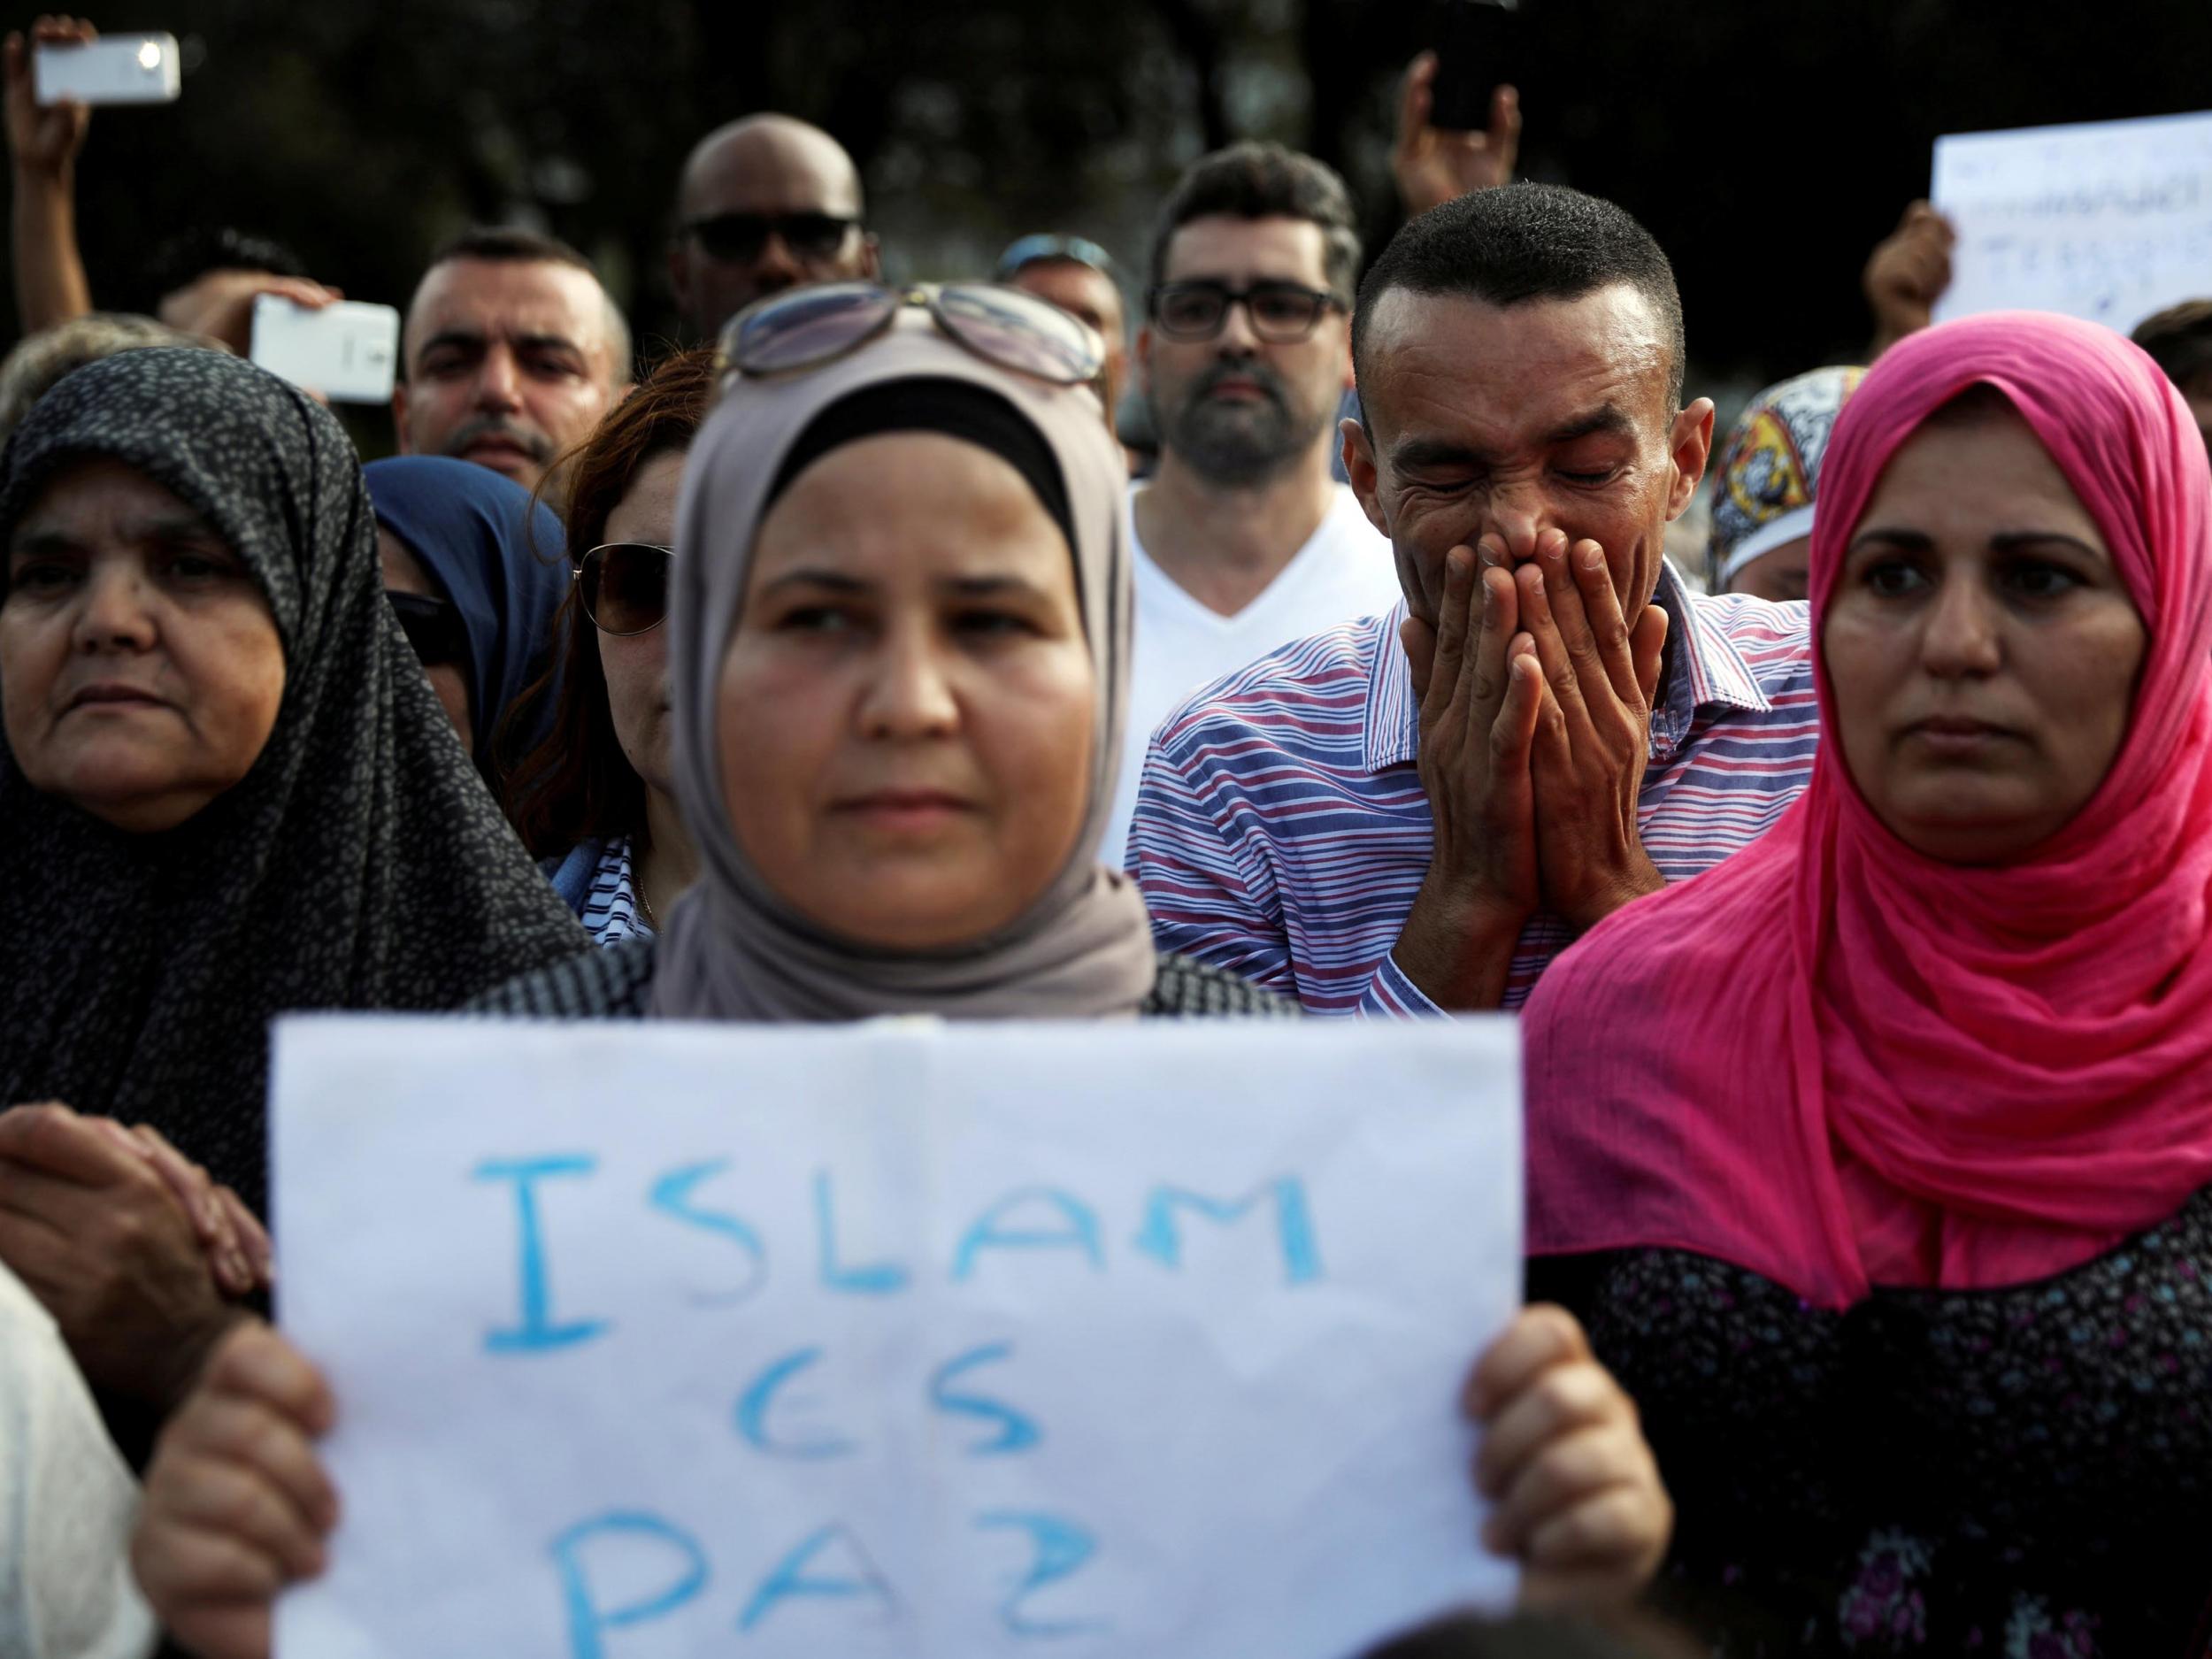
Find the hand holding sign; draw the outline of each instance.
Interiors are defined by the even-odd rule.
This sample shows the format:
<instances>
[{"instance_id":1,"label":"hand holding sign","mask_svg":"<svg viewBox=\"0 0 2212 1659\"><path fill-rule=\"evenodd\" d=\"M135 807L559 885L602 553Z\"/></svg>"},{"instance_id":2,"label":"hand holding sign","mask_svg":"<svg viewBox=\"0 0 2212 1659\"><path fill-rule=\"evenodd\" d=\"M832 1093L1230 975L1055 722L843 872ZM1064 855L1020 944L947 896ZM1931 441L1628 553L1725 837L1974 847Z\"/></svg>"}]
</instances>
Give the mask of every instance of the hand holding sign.
<instances>
[{"instance_id":1,"label":"hand holding sign","mask_svg":"<svg viewBox=\"0 0 2212 1659\"><path fill-rule=\"evenodd\" d=\"M929 1656L1025 1651L1046 1636L1065 1655L1247 1652L1331 1659L1448 1603L1507 1599L1511 1575L1484 1564L1465 1436L1448 1409L1474 1352L1510 1323L1519 1278L1517 1066L1509 1023L1261 1033L1245 1028L594 1029L350 1019L288 1022L279 1029L274 1117L286 1326L336 1393L340 1420L322 1455L347 1509L321 1580L282 1603L280 1644L329 1658L396 1651L541 1651L642 1656L726 1651ZM1538 1558L1551 1521L1641 1572L1663 1499L1605 1425L1568 1410L1508 1471L1504 1510ZM1545 1354L1486 1403L1502 1425L1572 1398L1582 1367L1526 1318Z\"/></svg>"},{"instance_id":2,"label":"hand holding sign","mask_svg":"<svg viewBox=\"0 0 2212 1659\"><path fill-rule=\"evenodd\" d=\"M265 1659L270 1650L273 1603L283 1586L321 1571L324 1538L337 1520L337 1498L313 1451L313 1439L329 1429L334 1412L327 1389L311 1366L276 1333L257 1321L233 1333L214 1353L196 1392L165 1432L149 1474L132 1546L134 1572L165 1630L203 1659Z\"/></svg>"},{"instance_id":3,"label":"hand holding sign","mask_svg":"<svg viewBox=\"0 0 2212 1659\"><path fill-rule=\"evenodd\" d=\"M166 1432L149 1475L133 1546L134 1571L165 1627L204 1659L270 1659L273 1601L283 1587L319 1575L339 1499L313 1448L332 1425L335 1409L319 1373L280 1335L257 1324L237 1331L217 1352L198 1392ZM1522 1603L1531 1607L1585 1610L1632 1601L1649 1580L1669 1540L1672 1511L1628 1399L1591 1358L1579 1326L1562 1309L1525 1309L1480 1360L1465 1390L1468 1415L1493 1429L1473 1471L1479 1489L1503 1505L1484 1532L1487 1548L1523 1560ZM1020 1440L1019 1418L1005 1417L1002 1448Z\"/></svg>"}]
</instances>

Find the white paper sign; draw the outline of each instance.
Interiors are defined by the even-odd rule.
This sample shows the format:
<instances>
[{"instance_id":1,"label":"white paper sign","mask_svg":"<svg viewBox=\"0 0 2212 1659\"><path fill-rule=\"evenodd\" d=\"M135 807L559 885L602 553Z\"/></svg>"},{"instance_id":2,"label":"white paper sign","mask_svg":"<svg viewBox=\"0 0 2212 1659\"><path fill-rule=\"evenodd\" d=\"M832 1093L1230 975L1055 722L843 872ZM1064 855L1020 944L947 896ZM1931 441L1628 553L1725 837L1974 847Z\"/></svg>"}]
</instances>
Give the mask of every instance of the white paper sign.
<instances>
[{"instance_id":1,"label":"white paper sign","mask_svg":"<svg viewBox=\"0 0 2212 1659\"><path fill-rule=\"evenodd\" d=\"M2184 300L2212 296L2212 113L1945 136L1935 144L1932 200L1957 229L1951 287L1934 310L1938 320L2007 308L2050 311L2105 323L2125 333L2155 311Z\"/></svg>"},{"instance_id":2,"label":"white paper sign","mask_svg":"<svg viewBox=\"0 0 2212 1659\"><path fill-rule=\"evenodd\" d=\"M1016 1654L1336 1659L1447 1606L1509 1599L1512 1571L1482 1555L1457 1395L1472 1361L1517 1307L1521 1266L1519 1064L1511 1022L803 1028L538 1025L326 1016L280 1023L272 1091L281 1324L331 1379L342 1419L324 1449L344 1508L326 1575L280 1605L280 1659L476 1655L636 1659L712 1655L949 1659Z\"/></svg>"}]
</instances>

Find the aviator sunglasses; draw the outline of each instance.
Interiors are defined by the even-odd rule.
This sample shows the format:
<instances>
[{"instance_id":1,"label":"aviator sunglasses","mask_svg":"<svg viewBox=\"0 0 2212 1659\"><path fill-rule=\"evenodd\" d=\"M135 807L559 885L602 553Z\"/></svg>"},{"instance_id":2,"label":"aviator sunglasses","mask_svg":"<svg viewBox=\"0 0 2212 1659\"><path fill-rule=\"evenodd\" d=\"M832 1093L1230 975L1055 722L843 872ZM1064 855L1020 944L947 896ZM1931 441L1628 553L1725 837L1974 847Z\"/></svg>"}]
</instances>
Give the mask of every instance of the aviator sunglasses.
<instances>
[{"instance_id":1,"label":"aviator sunglasses","mask_svg":"<svg viewBox=\"0 0 2212 1659\"><path fill-rule=\"evenodd\" d=\"M673 555L672 549L650 543L620 542L595 546L586 554L573 572L580 603L588 619L601 633L622 638L643 634L660 626L666 615L669 573Z\"/></svg>"},{"instance_id":2,"label":"aviator sunglasses","mask_svg":"<svg viewBox=\"0 0 2212 1659\"><path fill-rule=\"evenodd\" d=\"M1017 289L972 281L896 288L869 281L852 281L793 290L759 301L731 319L722 333L717 364L725 376L765 377L814 369L849 354L886 332L903 308L923 308L945 335L980 359L1055 385L1075 386L1096 381L1104 366L1104 344L1087 324L1050 303Z\"/></svg>"}]
</instances>

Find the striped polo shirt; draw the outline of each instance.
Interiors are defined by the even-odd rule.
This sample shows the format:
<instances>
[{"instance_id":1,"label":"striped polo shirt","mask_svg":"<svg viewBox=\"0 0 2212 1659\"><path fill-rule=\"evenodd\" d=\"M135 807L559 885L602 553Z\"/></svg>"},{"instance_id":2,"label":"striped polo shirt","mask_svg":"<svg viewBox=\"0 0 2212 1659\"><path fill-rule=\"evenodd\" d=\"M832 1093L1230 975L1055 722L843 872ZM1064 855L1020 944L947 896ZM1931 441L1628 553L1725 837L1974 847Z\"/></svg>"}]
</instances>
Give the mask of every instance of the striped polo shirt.
<instances>
[{"instance_id":1,"label":"striped polo shirt","mask_svg":"<svg viewBox=\"0 0 2212 1659\"><path fill-rule=\"evenodd\" d=\"M1436 1011L1391 954L1432 858L1433 821L1416 767L1419 711L1398 634L1403 602L1390 611L1294 642L1194 695L1159 727L1147 755L1127 858L1149 908L1159 948L1228 969L1320 1013L1389 1015ZM1654 598L1669 614L1671 641L1638 809L1642 845L1670 882L1700 874L1766 832L1808 784L1818 734L1806 605L1694 594L1668 565ZM1519 938L1503 1005L1518 1008L1548 964L1574 936L1560 918L1539 913Z\"/></svg>"}]
</instances>

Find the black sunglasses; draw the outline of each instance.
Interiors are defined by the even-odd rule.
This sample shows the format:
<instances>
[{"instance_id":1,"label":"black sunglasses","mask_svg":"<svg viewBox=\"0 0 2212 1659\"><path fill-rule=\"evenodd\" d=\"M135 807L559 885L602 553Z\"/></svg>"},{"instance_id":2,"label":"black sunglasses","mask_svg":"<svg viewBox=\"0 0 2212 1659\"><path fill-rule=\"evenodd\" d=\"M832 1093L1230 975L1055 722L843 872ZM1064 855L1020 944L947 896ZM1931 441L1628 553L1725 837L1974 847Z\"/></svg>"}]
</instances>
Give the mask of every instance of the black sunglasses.
<instances>
[{"instance_id":1,"label":"black sunglasses","mask_svg":"<svg viewBox=\"0 0 2212 1659\"><path fill-rule=\"evenodd\" d=\"M836 256L858 222L856 218L815 212L769 215L730 211L686 222L683 228L712 259L745 264L759 259L772 234L780 238L792 255L802 260L825 260Z\"/></svg>"},{"instance_id":2,"label":"black sunglasses","mask_svg":"<svg viewBox=\"0 0 2212 1659\"><path fill-rule=\"evenodd\" d=\"M448 600L426 595L386 590L387 598L419 662L426 667L447 664L465 664L469 660L469 648L465 628L457 608Z\"/></svg>"},{"instance_id":3,"label":"black sunglasses","mask_svg":"<svg viewBox=\"0 0 2212 1659\"><path fill-rule=\"evenodd\" d=\"M597 546L588 551L574 572L580 603L587 616L602 634L624 637L642 634L660 626L666 617L668 584L673 550L656 544L622 542Z\"/></svg>"},{"instance_id":4,"label":"black sunglasses","mask_svg":"<svg viewBox=\"0 0 2212 1659\"><path fill-rule=\"evenodd\" d=\"M1168 338L1185 341L1210 340L1220 332L1231 305L1242 303L1258 338L1274 343L1294 343L1310 336L1324 314L1331 310L1349 311L1346 302L1337 295L1286 281L1262 280L1239 289L1216 280L1197 280L1164 283L1154 288L1148 296L1149 313L1156 326Z\"/></svg>"}]
</instances>

